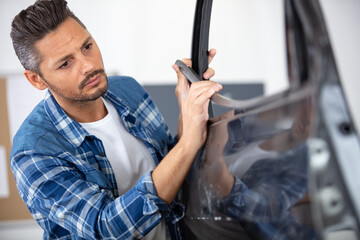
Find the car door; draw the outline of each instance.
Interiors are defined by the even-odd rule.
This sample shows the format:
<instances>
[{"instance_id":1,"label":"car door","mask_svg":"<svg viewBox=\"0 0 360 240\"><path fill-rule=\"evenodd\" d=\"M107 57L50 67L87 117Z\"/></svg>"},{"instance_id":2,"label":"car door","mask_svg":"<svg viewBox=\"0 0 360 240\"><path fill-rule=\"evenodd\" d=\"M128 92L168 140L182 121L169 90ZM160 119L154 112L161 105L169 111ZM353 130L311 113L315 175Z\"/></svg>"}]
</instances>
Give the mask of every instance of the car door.
<instances>
[{"instance_id":1,"label":"car door","mask_svg":"<svg viewBox=\"0 0 360 240\"><path fill-rule=\"evenodd\" d=\"M360 195L358 189L360 182L356 175L360 170L360 149L359 138L350 115L320 5L317 0L284 0L283 15L285 19L285 30L286 42L285 47L289 87L282 91L269 95L241 101L224 97L221 93L214 96L209 111L210 117L207 141L198 155L179 195L181 202L186 206L186 213L180 225L185 239L359 239ZM192 57L195 80L208 68L207 54L212 4L213 0L197 0L193 32ZM223 107L225 113L216 116L213 111L213 105ZM188 71L184 66L183 72Z\"/></svg>"}]
</instances>

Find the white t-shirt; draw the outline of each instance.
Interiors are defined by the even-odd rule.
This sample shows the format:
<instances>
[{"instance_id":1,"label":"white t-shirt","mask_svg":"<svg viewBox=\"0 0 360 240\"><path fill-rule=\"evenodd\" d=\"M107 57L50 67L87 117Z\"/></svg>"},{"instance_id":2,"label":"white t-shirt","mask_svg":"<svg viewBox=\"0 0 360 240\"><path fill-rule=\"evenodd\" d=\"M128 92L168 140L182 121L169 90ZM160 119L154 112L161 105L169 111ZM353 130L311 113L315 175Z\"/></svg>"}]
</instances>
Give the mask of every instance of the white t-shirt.
<instances>
[{"instance_id":1,"label":"white t-shirt","mask_svg":"<svg viewBox=\"0 0 360 240\"><path fill-rule=\"evenodd\" d=\"M149 151L143 142L129 133L126 129L115 107L111 103L104 99L102 99L107 109L108 113L104 118L98 121L89 123L80 123L90 134L95 136L101 140L105 149L106 155L111 165L114 172L120 196L122 195L132 188L141 177L142 175L156 167L155 163ZM144 239L165 240L166 238L166 226L163 220L159 225L152 230Z\"/></svg>"}]
</instances>

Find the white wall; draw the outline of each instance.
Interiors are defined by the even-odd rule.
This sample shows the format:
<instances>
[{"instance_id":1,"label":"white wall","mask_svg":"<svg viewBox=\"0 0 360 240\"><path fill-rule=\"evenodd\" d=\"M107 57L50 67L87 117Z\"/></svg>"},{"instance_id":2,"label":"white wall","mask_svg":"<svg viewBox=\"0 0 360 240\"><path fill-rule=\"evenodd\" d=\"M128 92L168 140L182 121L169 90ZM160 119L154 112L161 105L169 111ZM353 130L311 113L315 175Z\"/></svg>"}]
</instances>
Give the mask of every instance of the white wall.
<instances>
[{"instance_id":1,"label":"white wall","mask_svg":"<svg viewBox=\"0 0 360 240\"><path fill-rule=\"evenodd\" d=\"M102 0L68 0L70 7L86 25L102 49L104 61L108 72L130 75L138 79L141 83L154 84L158 83L175 82L174 74L171 66L177 58L190 57L191 39L195 0ZM210 45L218 50L218 55L211 66L217 70L215 80L223 82L243 81L248 82L261 81L265 83L267 92L271 93L286 87L285 56L283 28L282 0L215 0L213 6ZM353 76L357 68L352 66L359 62L352 46L359 45L360 32L359 27L353 27L359 18L359 0L322 0L325 12L330 14L327 18L334 42L338 45L340 50L336 51L338 57L344 60L344 66L348 66L348 71ZM22 72L22 68L13 51L9 35L11 20L20 10L32 4L35 0L0 0L0 76Z\"/></svg>"},{"instance_id":2,"label":"white wall","mask_svg":"<svg viewBox=\"0 0 360 240\"><path fill-rule=\"evenodd\" d=\"M171 66L175 60L190 56L194 11L197 0L102 0L68 0L70 8L85 24L94 37L101 49L106 69L109 74L114 73L133 76L142 84L153 84L176 83L176 77ZM282 0L227 0L225 1L214 1L210 34L210 47L217 48L217 55L211 66L217 71L214 80L222 83L235 82L263 82L268 93L277 91L286 87L284 42L283 29ZM8 86L8 95L11 137L13 136L23 120L30 112L35 104L43 97L44 93L33 89L26 81L22 74L23 69L14 53L9 35L12 19L18 12L34 2L34 0L0 0L0 76L5 76L10 80Z\"/></svg>"},{"instance_id":3,"label":"white wall","mask_svg":"<svg viewBox=\"0 0 360 240\"><path fill-rule=\"evenodd\" d=\"M87 26L101 48L107 72L134 76L141 84L151 84L176 83L175 75L171 67L175 60L190 56L193 19L196 0L75 0L68 0L70 7ZM232 82L263 82L267 94L274 93L287 87L285 64L284 31L282 0L214 0L210 33L210 46L217 49L218 53L211 66L217 71L214 80L223 83ZM339 69L357 125L360 126L360 111L355 111L357 102L360 102L360 95L354 90L359 88L358 80L360 61L360 0L321 0ZM12 18L21 10L32 4L35 0L0 0L0 76L14 75L21 79L22 68L14 53L9 35Z\"/></svg>"},{"instance_id":4,"label":"white wall","mask_svg":"<svg viewBox=\"0 0 360 240\"><path fill-rule=\"evenodd\" d=\"M193 19L196 0L131 0L106 0L102 1L94 0L69 0L69 6L85 24L96 40L101 48L106 68L109 73L118 73L132 76L142 83L156 83L177 82L171 66L178 58L190 57ZM270 90L277 89L286 82L284 76L283 24L281 11L282 7L281 0L270 1L266 0L228 0L224 1L215 1L212 15L211 36L210 46L218 49L218 55L211 66L217 70L216 81L227 82L237 80L249 82L261 80L272 83L265 86ZM1 50L0 63L0 75L5 75L11 73L21 73L22 69L14 53L9 36L11 20L19 10L31 4L34 0L0 0L1 4L0 13ZM229 16L236 22L230 32L224 26L230 22ZM238 46L237 51L229 48L229 46ZM226 14L229 10L233 14ZM273 71L275 66L278 71Z\"/></svg>"}]
</instances>

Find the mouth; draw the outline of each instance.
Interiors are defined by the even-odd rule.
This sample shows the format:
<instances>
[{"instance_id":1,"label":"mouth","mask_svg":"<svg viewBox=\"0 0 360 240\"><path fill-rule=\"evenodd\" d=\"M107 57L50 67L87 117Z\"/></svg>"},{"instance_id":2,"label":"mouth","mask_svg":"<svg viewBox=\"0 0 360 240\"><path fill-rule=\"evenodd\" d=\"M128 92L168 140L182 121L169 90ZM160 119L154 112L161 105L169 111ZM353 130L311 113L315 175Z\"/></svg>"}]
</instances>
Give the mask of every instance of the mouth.
<instances>
[{"instance_id":1,"label":"mouth","mask_svg":"<svg viewBox=\"0 0 360 240\"><path fill-rule=\"evenodd\" d=\"M84 86L85 87L91 87L99 83L101 79L102 74L100 73L96 75L88 80Z\"/></svg>"}]
</instances>

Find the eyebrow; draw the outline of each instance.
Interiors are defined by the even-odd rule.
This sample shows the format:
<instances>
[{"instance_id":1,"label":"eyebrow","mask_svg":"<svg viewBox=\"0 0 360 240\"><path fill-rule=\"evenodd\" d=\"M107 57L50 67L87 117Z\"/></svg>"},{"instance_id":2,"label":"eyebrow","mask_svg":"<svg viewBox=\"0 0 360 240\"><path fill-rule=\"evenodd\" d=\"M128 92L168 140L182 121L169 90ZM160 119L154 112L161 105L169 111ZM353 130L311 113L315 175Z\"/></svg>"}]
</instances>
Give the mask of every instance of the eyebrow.
<instances>
[{"instance_id":1,"label":"eyebrow","mask_svg":"<svg viewBox=\"0 0 360 240\"><path fill-rule=\"evenodd\" d=\"M69 54L61 58L57 61L56 60L55 66L59 65L60 64L72 56L74 54ZM90 35L82 44L80 48L81 49L83 49L88 43L90 41L92 37Z\"/></svg>"}]
</instances>

